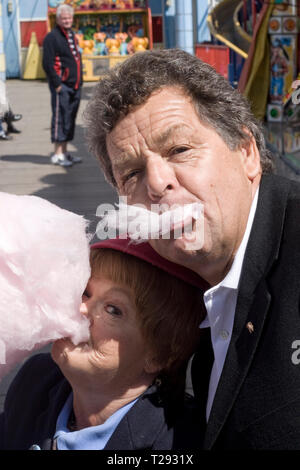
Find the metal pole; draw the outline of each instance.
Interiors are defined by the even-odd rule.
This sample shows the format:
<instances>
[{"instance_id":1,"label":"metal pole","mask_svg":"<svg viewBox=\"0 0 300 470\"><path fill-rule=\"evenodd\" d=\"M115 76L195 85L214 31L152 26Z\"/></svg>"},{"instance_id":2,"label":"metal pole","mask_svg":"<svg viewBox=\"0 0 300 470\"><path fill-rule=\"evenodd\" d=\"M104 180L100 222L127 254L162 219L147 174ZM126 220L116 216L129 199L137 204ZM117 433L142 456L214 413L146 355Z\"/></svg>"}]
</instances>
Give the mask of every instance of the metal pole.
<instances>
[{"instance_id":1,"label":"metal pole","mask_svg":"<svg viewBox=\"0 0 300 470\"><path fill-rule=\"evenodd\" d=\"M176 41L175 37L176 33L175 21L176 13L176 9L175 0L170 0L166 1L164 0L164 4L163 2L164 8L163 10L164 14L164 46L167 48L174 48L176 45Z\"/></svg>"},{"instance_id":2,"label":"metal pole","mask_svg":"<svg viewBox=\"0 0 300 470\"><path fill-rule=\"evenodd\" d=\"M193 15L192 0L176 0L176 46L182 49L191 54L194 54L193 31Z\"/></svg>"}]
</instances>

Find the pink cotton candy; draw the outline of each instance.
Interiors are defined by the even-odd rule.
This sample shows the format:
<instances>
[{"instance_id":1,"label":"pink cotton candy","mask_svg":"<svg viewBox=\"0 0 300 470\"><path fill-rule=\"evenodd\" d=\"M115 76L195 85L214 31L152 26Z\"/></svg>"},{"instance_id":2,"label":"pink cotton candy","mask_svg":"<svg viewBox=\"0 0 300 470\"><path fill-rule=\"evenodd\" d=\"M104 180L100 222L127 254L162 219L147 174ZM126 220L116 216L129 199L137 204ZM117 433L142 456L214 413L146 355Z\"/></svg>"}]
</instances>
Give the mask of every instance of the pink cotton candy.
<instances>
[{"instance_id":1,"label":"pink cotton candy","mask_svg":"<svg viewBox=\"0 0 300 470\"><path fill-rule=\"evenodd\" d=\"M24 359L31 352L59 338L70 337L74 344L89 340L89 321L79 311L82 295L90 275L89 254L89 238L86 232L87 222L83 217L62 209L40 198L33 196L17 196L0 192L0 379L17 363Z\"/></svg>"}]
</instances>

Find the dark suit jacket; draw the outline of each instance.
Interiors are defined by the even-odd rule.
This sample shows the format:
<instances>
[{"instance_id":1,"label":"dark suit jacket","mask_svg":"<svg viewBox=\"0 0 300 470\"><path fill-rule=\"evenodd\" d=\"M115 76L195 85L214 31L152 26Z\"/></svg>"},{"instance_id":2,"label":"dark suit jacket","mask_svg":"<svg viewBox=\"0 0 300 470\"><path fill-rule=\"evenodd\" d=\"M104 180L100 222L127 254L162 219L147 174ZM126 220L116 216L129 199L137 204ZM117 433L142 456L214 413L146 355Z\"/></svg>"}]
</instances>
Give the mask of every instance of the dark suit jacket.
<instances>
[{"instance_id":1,"label":"dark suit jacket","mask_svg":"<svg viewBox=\"0 0 300 470\"><path fill-rule=\"evenodd\" d=\"M4 411L0 416L0 450L27 450L34 444L40 445L42 450L49 450L52 446L52 441L55 431L57 418L71 390L70 386L49 354L39 354L28 360L17 375L9 389L6 399ZM166 405L162 402L156 386L150 386L124 417L119 424L106 445L105 450L157 450L182 449L196 447L200 439L194 406L192 399L187 400L181 414L175 411L174 415L176 423L171 423L172 419L166 417L170 415Z\"/></svg>"},{"instance_id":2,"label":"dark suit jacket","mask_svg":"<svg viewBox=\"0 0 300 470\"><path fill-rule=\"evenodd\" d=\"M202 444L205 449L300 449L300 364L292 360L294 341L300 339L300 184L273 175L263 176L261 183L256 214L245 255L240 282L232 337ZM194 388L198 396L208 394L201 368L201 358L205 356L205 350L199 350L195 357L192 370ZM249 321L253 324L254 330L251 334L246 326Z\"/></svg>"}]
</instances>

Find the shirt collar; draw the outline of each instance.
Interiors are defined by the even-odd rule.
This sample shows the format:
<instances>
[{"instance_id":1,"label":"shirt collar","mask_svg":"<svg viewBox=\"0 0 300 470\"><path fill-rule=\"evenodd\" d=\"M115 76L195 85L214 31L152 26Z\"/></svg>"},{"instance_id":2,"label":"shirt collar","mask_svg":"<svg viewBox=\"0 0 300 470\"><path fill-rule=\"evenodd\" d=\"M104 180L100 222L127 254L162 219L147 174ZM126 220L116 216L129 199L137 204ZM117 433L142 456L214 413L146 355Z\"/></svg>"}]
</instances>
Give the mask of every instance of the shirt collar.
<instances>
[{"instance_id":1,"label":"shirt collar","mask_svg":"<svg viewBox=\"0 0 300 470\"><path fill-rule=\"evenodd\" d=\"M208 290L204 294L204 302L212 295L222 287L229 288L233 294L237 291L246 249L252 227L257 205L258 198L259 188L258 188L253 199L250 210L247 223L246 229L241 243L236 254L233 262L231 267L229 271L225 277L218 285L214 286ZM208 314L206 316L199 326L201 328L209 327L211 326Z\"/></svg>"},{"instance_id":2,"label":"shirt collar","mask_svg":"<svg viewBox=\"0 0 300 470\"><path fill-rule=\"evenodd\" d=\"M236 254L233 262L231 267L229 271L223 280L218 284L214 286L209 289L204 293L204 297L211 293L215 292L217 290L221 287L237 290L241 273L244 258L247 245L252 227L257 205L258 198L259 188L258 188L253 199L250 210L247 223L246 229L241 243Z\"/></svg>"},{"instance_id":3,"label":"shirt collar","mask_svg":"<svg viewBox=\"0 0 300 470\"><path fill-rule=\"evenodd\" d=\"M240 277L245 253L249 238L256 210L258 198L259 188L258 188L253 199L250 210L247 223L246 229L241 243L235 256L234 260L230 269L224 279L217 285L233 289L237 289L238 287Z\"/></svg>"},{"instance_id":4,"label":"shirt collar","mask_svg":"<svg viewBox=\"0 0 300 470\"><path fill-rule=\"evenodd\" d=\"M103 424L92 426L76 431L70 431L68 424L69 417L73 407L73 392L71 392L64 405L58 417L56 424L56 429L54 437L57 441L57 448L60 450L99 450L104 448L113 433L122 419L136 402L138 398L128 403L113 413Z\"/></svg>"}]
</instances>

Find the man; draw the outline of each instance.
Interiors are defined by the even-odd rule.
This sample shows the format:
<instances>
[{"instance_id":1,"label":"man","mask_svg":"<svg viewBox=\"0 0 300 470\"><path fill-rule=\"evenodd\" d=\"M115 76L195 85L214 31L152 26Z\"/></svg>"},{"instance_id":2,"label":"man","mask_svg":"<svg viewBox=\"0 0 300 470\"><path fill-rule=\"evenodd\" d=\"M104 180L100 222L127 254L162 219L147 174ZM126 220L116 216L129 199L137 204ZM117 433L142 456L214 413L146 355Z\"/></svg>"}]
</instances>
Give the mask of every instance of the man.
<instances>
[{"instance_id":1,"label":"man","mask_svg":"<svg viewBox=\"0 0 300 470\"><path fill-rule=\"evenodd\" d=\"M207 449L300 449L300 316L299 312L300 284L300 184L270 174L272 166L260 126L255 120L244 98L208 65L180 50L165 50L135 54L98 84L87 111L90 148L99 159L107 179L115 186L120 195L127 196L128 204L142 203L150 208L151 204L186 204L200 201L204 206L204 242L197 249L189 250L196 238L198 226L194 223L194 233L179 239L150 241L155 250L168 259L192 269L208 282L210 287L204 294L207 316L200 326L203 330L203 340L191 366L194 391L199 400L199 427L206 418L207 426L200 447Z\"/></svg>"},{"instance_id":2,"label":"man","mask_svg":"<svg viewBox=\"0 0 300 470\"><path fill-rule=\"evenodd\" d=\"M82 82L82 69L81 56L77 44L75 35L71 28L73 21L73 9L68 5L61 4L57 9L56 14L56 27L45 37L43 45L43 67L47 76L51 95L52 116L51 129L51 140L54 144L54 153L50 160L53 164L65 167L72 166L72 164L80 162L82 158L73 156L67 153L67 143L73 139L74 135L76 117L80 102L80 93Z\"/></svg>"}]
</instances>

